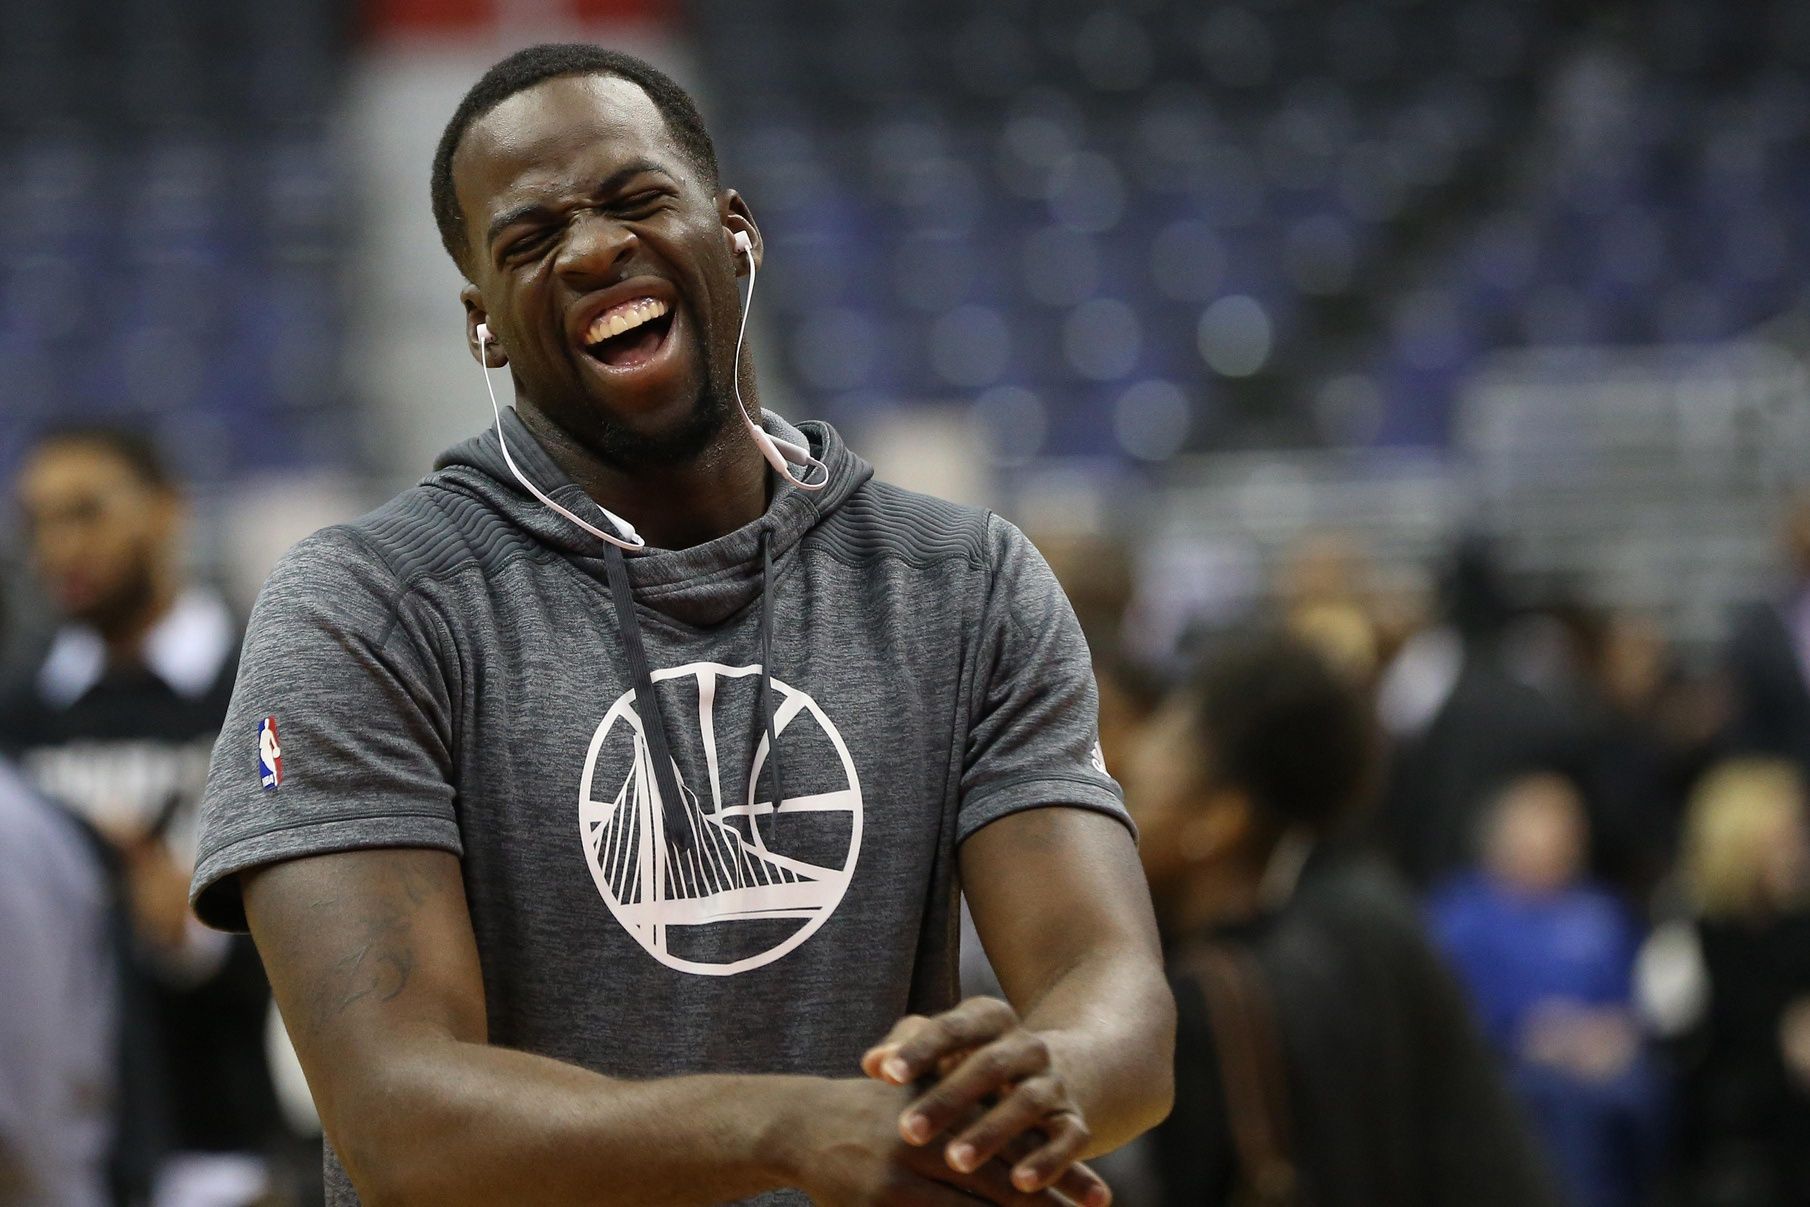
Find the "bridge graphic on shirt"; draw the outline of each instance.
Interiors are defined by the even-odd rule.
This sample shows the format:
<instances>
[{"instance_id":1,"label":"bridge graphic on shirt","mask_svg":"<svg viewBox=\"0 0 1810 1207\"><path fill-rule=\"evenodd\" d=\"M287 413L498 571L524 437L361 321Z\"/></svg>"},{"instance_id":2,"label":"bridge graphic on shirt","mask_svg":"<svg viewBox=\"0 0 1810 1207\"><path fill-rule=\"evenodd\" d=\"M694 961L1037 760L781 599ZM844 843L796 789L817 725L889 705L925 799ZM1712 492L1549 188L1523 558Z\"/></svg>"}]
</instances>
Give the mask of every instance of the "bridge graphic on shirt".
<instances>
[{"instance_id":1,"label":"bridge graphic on shirt","mask_svg":"<svg viewBox=\"0 0 1810 1207\"><path fill-rule=\"evenodd\" d=\"M581 814L582 835L593 878L618 921L655 957L682 970L718 974L752 967L785 953L833 912L847 889L859 844L862 801L852 762L834 726L807 694L773 682L780 701L773 726L778 735L801 716L821 728L839 755L847 787L781 800L782 827L810 827L811 815L844 812L853 818L846 866L823 866L767 847L764 833L772 824L774 803L755 799L768 749L764 732L754 750L743 803L725 804L714 726L717 698L728 682L757 674L759 668L695 664L655 674L656 682L682 673L697 680L699 724L708 797L701 798L674 761L689 845L680 847L671 833L642 725L629 692L612 708L597 731L585 769ZM798 919L797 934L771 951L723 965L693 965L671 954L668 929L773 920ZM633 740L628 769L612 793L598 772L598 750L618 724L626 725ZM679 720L669 702L665 709L670 724Z\"/></svg>"}]
</instances>

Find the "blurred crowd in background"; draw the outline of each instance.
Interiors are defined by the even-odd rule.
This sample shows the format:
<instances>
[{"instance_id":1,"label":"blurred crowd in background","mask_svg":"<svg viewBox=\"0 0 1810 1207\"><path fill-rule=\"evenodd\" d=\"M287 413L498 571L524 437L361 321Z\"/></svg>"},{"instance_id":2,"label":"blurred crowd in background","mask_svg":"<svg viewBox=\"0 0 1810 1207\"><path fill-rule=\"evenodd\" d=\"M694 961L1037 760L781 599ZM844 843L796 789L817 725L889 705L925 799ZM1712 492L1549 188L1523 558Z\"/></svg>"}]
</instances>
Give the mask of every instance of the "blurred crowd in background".
<instances>
[{"instance_id":1,"label":"blurred crowd in background","mask_svg":"<svg viewBox=\"0 0 1810 1207\"><path fill-rule=\"evenodd\" d=\"M1233 938L1274 962L1270 982L1305 1115L1321 1112L1326 1131L1297 1145L1306 1172L1346 1187L1311 1202L1547 1202L1529 1192L1434 1179L1441 1133L1427 1118L1430 1090L1395 1087L1385 1071L1440 1080L1464 1057L1431 1030L1403 1038L1387 1032L1427 1017L1416 972L1367 951L1428 941L1457 984L1565 1202L1584 1204L1788 1204L1810 1201L1810 761L1803 742L1810 725L1810 491L1781 511L1778 594L1731 612L1725 641L1693 656L1646 615L1516 592L1482 541L1463 542L1442 559L1424 610L1405 611L1361 548L1333 532L1310 533L1280 567L1273 597L1247 614L1188 630L1179 657L1154 667L1124 654L1130 587L1111 548L1053 547L1097 650L1106 756L1127 787L1166 938L1179 956L1204 937ZM1340 1146L1364 1143L1421 1149L1404 1163L1428 1180L1363 1186L1364 1161L1339 1166ZM1168 1134L1188 1116L1188 978L1183 976L1182 1097ZM1470 1161L1492 1133L1480 1124L1459 1130ZM1317 663L1327 681L1301 686L1303 659ZM1159 1173L1199 1177L1168 1153ZM1161 1202L1235 1201L1172 1191ZM1373 734L1379 749L1360 756L1353 732ZM1214 1133L1196 1118L1183 1137Z\"/></svg>"},{"instance_id":2,"label":"blurred crowd in background","mask_svg":"<svg viewBox=\"0 0 1810 1207\"><path fill-rule=\"evenodd\" d=\"M1810 231L1810 7L1793 0L1115 0L365 0L246 5L214 0L0 0L0 470L7 488L0 763L0 1202L211 1204L318 1201L318 1128L248 941L203 931L185 909L195 800L233 678L244 611L268 567L294 538L379 502L488 417L427 203L428 157L460 93L496 57L529 41L587 38L649 56L694 90L768 244L752 334L769 405L835 423L894 481L996 509L1031 533L1067 587L1096 656L1105 759L1126 786L1175 968L1183 1022L1177 1115L1114 1174L1131 1205L1212 1202L1467 1203L1771 1207L1810 1202Z\"/></svg>"}]
</instances>

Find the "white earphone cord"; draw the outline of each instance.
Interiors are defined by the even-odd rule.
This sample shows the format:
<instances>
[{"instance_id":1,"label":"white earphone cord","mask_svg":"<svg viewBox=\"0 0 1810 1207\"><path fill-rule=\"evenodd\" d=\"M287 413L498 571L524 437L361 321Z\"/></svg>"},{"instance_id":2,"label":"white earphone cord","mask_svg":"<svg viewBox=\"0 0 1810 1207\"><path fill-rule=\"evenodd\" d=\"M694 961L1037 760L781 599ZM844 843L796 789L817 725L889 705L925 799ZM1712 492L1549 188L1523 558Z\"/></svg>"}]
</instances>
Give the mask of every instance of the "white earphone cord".
<instances>
[{"instance_id":1,"label":"white earphone cord","mask_svg":"<svg viewBox=\"0 0 1810 1207\"><path fill-rule=\"evenodd\" d=\"M516 479L542 504L564 517L588 533L625 550L640 550L647 545L632 525L599 504L595 504L606 519L616 527L621 536L615 536L586 521L551 498L523 474L514 461L508 449L504 436L499 404L490 377L490 368L480 355L480 363L488 394L492 403L498 437L505 462ZM480 341L482 354L482 344L493 341L494 337ZM482 326L483 336L489 336L487 326Z\"/></svg>"},{"instance_id":2,"label":"white earphone cord","mask_svg":"<svg viewBox=\"0 0 1810 1207\"><path fill-rule=\"evenodd\" d=\"M737 410L756 445L773 468L795 486L808 492L820 491L830 479L827 467L806 448L792 442L774 437L753 420L741 396L739 386L740 357L747 329L757 271L751 241L745 232L737 232L734 245L745 256L748 267L749 285L743 306L735 353L732 362L732 374ZM794 475L790 465L800 465L803 475ZM820 471L815 482L809 480L813 470Z\"/></svg>"}]
</instances>

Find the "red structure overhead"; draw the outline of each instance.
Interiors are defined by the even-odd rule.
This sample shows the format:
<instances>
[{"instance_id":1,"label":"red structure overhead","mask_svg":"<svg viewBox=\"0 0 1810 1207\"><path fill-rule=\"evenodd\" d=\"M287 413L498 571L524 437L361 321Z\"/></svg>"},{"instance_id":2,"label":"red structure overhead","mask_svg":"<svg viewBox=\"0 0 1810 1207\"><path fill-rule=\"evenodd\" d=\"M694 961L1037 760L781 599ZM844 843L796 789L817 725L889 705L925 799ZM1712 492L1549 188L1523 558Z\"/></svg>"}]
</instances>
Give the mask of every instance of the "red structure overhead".
<instances>
[{"instance_id":1,"label":"red structure overhead","mask_svg":"<svg viewBox=\"0 0 1810 1207\"><path fill-rule=\"evenodd\" d=\"M368 0L368 29L378 36L417 34L482 34L495 28L503 17L533 16L566 19L587 24L674 25L678 18L678 0L548 0L544 7L511 3L507 0Z\"/></svg>"}]
</instances>

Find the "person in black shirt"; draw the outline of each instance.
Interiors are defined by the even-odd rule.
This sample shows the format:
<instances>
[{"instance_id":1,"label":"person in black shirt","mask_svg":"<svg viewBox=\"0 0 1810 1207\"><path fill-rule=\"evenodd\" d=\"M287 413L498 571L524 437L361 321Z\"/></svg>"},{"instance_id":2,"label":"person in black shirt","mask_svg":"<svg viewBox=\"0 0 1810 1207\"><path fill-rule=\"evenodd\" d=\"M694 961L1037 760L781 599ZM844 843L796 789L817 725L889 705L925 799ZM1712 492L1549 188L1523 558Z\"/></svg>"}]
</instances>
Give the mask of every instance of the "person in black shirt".
<instances>
[{"instance_id":1,"label":"person in black shirt","mask_svg":"<svg viewBox=\"0 0 1810 1207\"><path fill-rule=\"evenodd\" d=\"M209 1201L251 1201L266 1192L265 1148L280 1124L263 1048L270 993L251 943L206 930L189 915L186 897L193 856L194 811L235 680L239 624L217 594L186 583L181 562L185 500L149 442L126 430L64 429L42 439L22 467L16 489L35 570L62 622L35 663L18 669L0 704L0 743L41 791L68 807L104 838L133 922L133 972L142 982L142 1016L123 1020L153 1053L154 1081L167 1105L166 1131L173 1148L156 1178L161 1195L210 1194Z\"/></svg>"},{"instance_id":2,"label":"person in black shirt","mask_svg":"<svg viewBox=\"0 0 1810 1207\"><path fill-rule=\"evenodd\" d=\"M1770 599L1749 604L1737 612L1725 657L1734 706L1727 736L1729 748L1739 753L1776 756L1794 761L1803 773L1810 776L1810 488L1800 489L1786 506L1781 535L1786 564L1785 580Z\"/></svg>"},{"instance_id":3,"label":"person in black shirt","mask_svg":"<svg viewBox=\"0 0 1810 1207\"><path fill-rule=\"evenodd\" d=\"M1803 776L1790 759L1729 758L1708 771L1693 793L1686 819L1676 884L1687 912L1659 926L1647 941L1637 966L1642 1007L1679 1075L1678 1121L1669 1151L1678 1202L1696 1207L1763 1207L1810 1202L1810 813Z\"/></svg>"},{"instance_id":4,"label":"person in black shirt","mask_svg":"<svg viewBox=\"0 0 1810 1207\"><path fill-rule=\"evenodd\" d=\"M1142 851L1165 927L1179 1014L1175 1110L1155 1134L1155 1157L1170 1205L1250 1203L1323 1207L1412 1207L1463 1203L1470 1207L1540 1207L1557 1199L1452 978L1436 958L1405 889L1376 861L1335 850L1331 841L1365 798L1375 774L1377 740L1368 707L1358 692L1296 638L1256 633L1211 649L1195 681L1167 705L1132 760L1126 789L1142 831Z\"/></svg>"}]
</instances>

